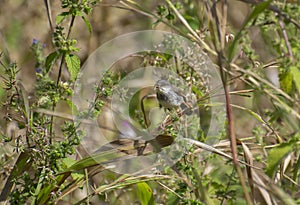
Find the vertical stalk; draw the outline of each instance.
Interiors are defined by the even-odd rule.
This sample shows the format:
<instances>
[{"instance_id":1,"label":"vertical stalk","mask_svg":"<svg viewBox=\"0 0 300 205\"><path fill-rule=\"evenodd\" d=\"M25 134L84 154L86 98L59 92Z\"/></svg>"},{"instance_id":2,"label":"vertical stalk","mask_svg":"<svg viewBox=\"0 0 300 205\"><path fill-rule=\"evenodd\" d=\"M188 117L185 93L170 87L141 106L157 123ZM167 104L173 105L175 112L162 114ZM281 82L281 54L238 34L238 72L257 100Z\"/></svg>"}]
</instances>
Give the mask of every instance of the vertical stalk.
<instances>
[{"instance_id":1,"label":"vertical stalk","mask_svg":"<svg viewBox=\"0 0 300 205\"><path fill-rule=\"evenodd\" d=\"M218 12L216 8L216 2L214 1L212 8L212 17L216 23L215 27L217 31L217 35L214 33L211 34L215 35L218 40L214 41L214 45L217 52L218 62L217 61L219 68L222 82L224 90L226 103L226 111L228 122L228 134L230 142L231 149L234 167L237 171L241 185L243 189L245 197L247 204L251 205L253 204L247 188L245 180L241 169L239 166L239 162L237 156L237 145L235 131L234 126L234 122L231 104L231 101L229 93L229 89L227 83L227 74L223 68L223 61L225 58L223 53L225 40L225 31L226 25L221 25L218 16ZM222 0L222 23L227 23L227 0ZM228 70L230 70L230 66L228 63Z\"/></svg>"},{"instance_id":2,"label":"vertical stalk","mask_svg":"<svg viewBox=\"0 0 300 205\"><path fill-rule=\"evenodd\" d=\"M66 52L62 53L61 61L60 63L58 75L56 84L57 88L57 92L59 91L58 88L59 84L61 81L61 79L63 67L65 60ZM74 23L75 20L75 16L73 14L72 16L66 39L68 40L70 36ZM52 114L51 118L50 129L50 136L49 143L52 144L53 127L54 116ZM56 102L53 102L52 109L52 111L54 111L56 106Z\"/></svg>"}]
</instances>

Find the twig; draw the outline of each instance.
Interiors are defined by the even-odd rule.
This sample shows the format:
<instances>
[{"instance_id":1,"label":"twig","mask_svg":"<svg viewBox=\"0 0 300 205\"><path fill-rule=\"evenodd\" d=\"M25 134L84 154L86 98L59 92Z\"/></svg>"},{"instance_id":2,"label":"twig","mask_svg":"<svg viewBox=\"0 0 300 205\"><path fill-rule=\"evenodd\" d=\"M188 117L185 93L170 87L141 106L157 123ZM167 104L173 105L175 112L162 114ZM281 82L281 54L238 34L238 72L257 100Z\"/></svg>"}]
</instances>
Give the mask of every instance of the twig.
<instances>
[{"instance_id":1,"label":"twig","mask_svg":"<svg viewBox=\"0 0 300 205\"><path fill-rule=\"evenodd\" d=\"M300 24L295 20L290 17L286 14L282 12L279 8L274 5L270 5L268 9L276 13L280 16L281 16L286 20L290 22L295 25L299 30L300 28ZM242 2L251 4L256 5L264 1L260 0L240 0L238 1L242 1Z\"/></svg>"},{"instance_id":2,"label":"twig","mask_svg":"<svg viewBox=\"0 0 300 205\"><path fill-rule=\"evenodd\" d=\"M288 51L288 53L291 59L293 59L293 54L291 46L289 42L287 34L285 29L284 24L282 20L279 20L279 25L281 29L284 40Z\"/></svg>"},{"instance_id":3,"label":"twig","mask_svg":"<svg viewBox=\"0 0 300 205\"><path fill-rule=\"evenodd\" d=\"M45 5L47 13L48 20L51 32L52 34L53 32L53 26L52 22L51 9L49 5L49 0L44 0Z\"/></svg>"},{"instance_id":4,"label":"twig","mask_svg":"<svg viewBox=\"0 0 300 205\"><path fill-rule=\"evenodd\" d=\"M237 156L237 142L235 134L234 125L233 115L232 111L231 102L228 85L227 84L227 74L225 70L224 71L223 61L225 58L223 53L223 49L221 45L222 43L222 38L226 39L225 38L225 34L222 33L222 29L219 27L223 26L219 24L219 18L217 14L216 2L214 1L213 5L210 7L208 2L206 3L207 7L207 9L211 8L212 9L207 11L211 11L210 18L215 21L215 29L217 29L217 34L219 35L216 35L212 27L211 32L211 33L214 39L215 36L215 40L213 41L217 54L217 63L219 67L220 74L225 94L226 106L226 110L228 122L228 134L229 136L232 155L233 164L238 174L240 182L244 192L245 197L247 204L252 204L252 201L247 189L247 186L242 172L240 167L239 166L239 162ZM227 2L228 1L224 0L222 1L222 5L223 7L227 7ZM227 70L230 70L230 65L226 65L229 69ZM223 11L227 10L223 8ZM225 14L223 13L223 15L227 15Z\"/></svg>"}]
</instances>

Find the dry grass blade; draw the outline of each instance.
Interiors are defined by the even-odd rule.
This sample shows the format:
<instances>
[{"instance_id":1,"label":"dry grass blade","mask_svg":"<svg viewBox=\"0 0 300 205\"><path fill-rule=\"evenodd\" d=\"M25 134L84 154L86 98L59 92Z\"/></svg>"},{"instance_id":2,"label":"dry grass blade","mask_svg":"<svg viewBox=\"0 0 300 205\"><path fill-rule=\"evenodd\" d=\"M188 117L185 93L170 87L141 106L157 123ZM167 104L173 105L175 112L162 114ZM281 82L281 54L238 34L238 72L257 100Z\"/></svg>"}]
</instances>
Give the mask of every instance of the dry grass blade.
<instances>
[{"instance_id":1,"label":"dry grass blade","mask_svg":"<svg viewBox=\"0 0 300 205\"><path fill-rule=\"evenodd\" d=\"M261 203L269 205L272 205L272 202L271 197L267 190L263 187L267 187L255 172L254 173L252 167L247 166L246 168L248 177L248 182L249 182L252 194L253 197L256 203ZM241 143L244 153L245 161L249 164L253 166L253 160L254 162L253 156L251 152L245 143ZM262 201L263 199L263 203Z\"/></svg>"},{"instance_id":2,"label":"dry grass blade","mask_svg":"<svg viewBox=\"0 0 300 205\"><path fill-rule=\"evenodd\" d=\"M252 170L253 181L256 186L261 190L265 197L270 196L271 202L272 205L275 204L281 204L292 205L296 205L296 202L286 193L273 182L268 176L261 172L257 172L256 170Z\"/></svg>"},{"instance_id":3,"label":"dry grass blade","mask_svg":"<svg viewBox=\"0 0 300 205\"><path fill-rule=\"evenodd\" d=\"M225 153L211 146L196 140L191 139L187 138L182 139L186 141L187 141L187 142L197 146L202 149L217 154L226 158L232 160L232 156ZM241 160L238 160L238 162L245 165L253 168L256 169L260 170L260 168L253 166L250 164Z\"/></svg>"}]
</instances>

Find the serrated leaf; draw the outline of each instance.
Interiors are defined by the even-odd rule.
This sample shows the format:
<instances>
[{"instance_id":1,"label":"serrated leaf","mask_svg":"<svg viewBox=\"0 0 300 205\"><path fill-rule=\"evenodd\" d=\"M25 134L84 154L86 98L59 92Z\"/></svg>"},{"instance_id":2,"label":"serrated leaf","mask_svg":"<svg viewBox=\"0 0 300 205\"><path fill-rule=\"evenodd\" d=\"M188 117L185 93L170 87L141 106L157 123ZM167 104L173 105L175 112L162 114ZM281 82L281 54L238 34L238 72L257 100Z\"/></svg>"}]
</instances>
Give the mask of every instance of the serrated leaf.
<instances>
[{"instance_id":1,"label":"serrated leaf","mask_svg":"<svg viewBox=\"0 0 300 205\"><path fill-rule=\"evenodd\" d=\"M300 69L295 66L294 66L290 68L290 71L293 77L293 79L295 83L296 87L299 93L300 91Z\"/></svg>"},{"instance_id":2,"label":"serrated leaf","mask_svg":"<svg viewBox=\"0 0 300 205\"><path fill-rule=\"evenodd\" d=\"M273 148L269 153L268 158L268 162L267 166L266 173L269 177L273 177L277 167L281 162L293 149L294 141L290 141L292 142L284 143L283 143L277 147Z\"/></svg>"},{"instance_id":3,"label":"serrated leaf","mask_svg":"<svg viewBox=\"0 0 300 205\"><path fill-rule=\"evenodd\" d=\"M293 74L292 76L291 72L287 71L288 72L285 72L281 74L280 73L279 79L280 77L280 86L282 90L289 94L291 93L293 85Z\"/></svg>"},{"instance_id":4,"label":"serrated leaf","mask_svg":"<svg viewBox=\"0 0 300 205\"><path fill-rule=\"evenodd\" d=\"M267 0L269 1L262 2L256 5L256 6L252 12L250 14L247 19L244 23L242 27L238 33L235 37L233 41L230 45L229 47L228 58L230 62L233 58L234 52L238 43L238 41L242 34L242 32L248 24L250 22L254 19L267 8L268 8L272 1L273 0Z\"/></svg>"},{"instance_id":5,"label":"serrated leaf","mask_svg":"<svg viewBox=\"0 0 300 205\"><path fill-rule=\"evenodd\" d=\"M80 60L78 56L71 54L67 54L65 57L65 59L67 66L69 72L71 77L71 81L74 81L76 79L80 69Z\"/></svg>"},{"instance_id":6,"label":"serrated leaf","mask_svg":"<svg viewBox=\"0 0 300 205\"><path fill-rule=\"evenodd\" d=\"M89 21L87 21L89 20L84 17L86 16L82 16L82 18L90 34L92 33L92 27Z\"/></svg>"},{"instance_id":7,"label":"serrated leaf","mask_svg":"<svg viewBox=\"0 0 300 205\"><path fill-rule=\"evenodd\" d=\"M61 23L69 14L69 12L64 12L60 13L59 15L57 15L56 19L56 23L57 25Z\"/></svg>"},{"instance_id":8,"label":"serrated leaf","mask_svg":"<svg viewBox=\"0 0 300 205\"><path fill-rule=\"evenodd\" d=\"M142 205L150 205L154 204L153 200L150 199L153 197L152 190L147 183L143 182L139 182L141 183L137 183L137 194L140 201Z\"/></svg>"},{"instance_id":9,"label":"serrated leaf","mask_svg":"<svg viewBox=\"0 0 300 205\"><path fill-rule=\"evenodd\" d=\"M59 53L55 51L55 52L52 53L47 56L45 63L46 73L48 73L50 69L53 65L57 59L59 55Z\"/></svg>"}]
</instances>

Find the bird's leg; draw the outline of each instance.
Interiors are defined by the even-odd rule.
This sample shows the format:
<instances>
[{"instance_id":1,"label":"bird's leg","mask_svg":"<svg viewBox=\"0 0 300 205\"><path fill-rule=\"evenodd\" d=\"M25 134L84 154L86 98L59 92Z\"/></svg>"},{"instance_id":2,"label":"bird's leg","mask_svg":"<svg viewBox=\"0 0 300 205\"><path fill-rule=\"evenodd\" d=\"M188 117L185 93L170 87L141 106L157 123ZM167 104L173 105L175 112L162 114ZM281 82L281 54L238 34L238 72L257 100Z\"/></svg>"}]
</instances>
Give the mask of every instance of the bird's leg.
<instances>
[{"instance_id":1,"label":"bird's leg","mask_svg":"<svg viewBox=\"0 0 300 205\"><path fill-rule=\"evenodd\" d=\"M162 128L160 129L164 129L167 125L169 125L172 120L170 115L167 115L163 122L162 122L160 126Z\"/></svg>"},{"instance_id":2,"label":"bird's leg","mask_svg":"<svg viewBox=\"0 0 300 205\"><path fill-rule=\"evenodd\" d=\"M176 111L179 118L182 116L183 112L184 111L178 110Z\"/></svg>"},{"instance_id":3,"label":"bird's leg","mask_svg":"<svg viewBox=\"0 0 300 205\"><path fill-rule=\"evenodd\" d=\"M167 115L167 116L162 123L160 127L163 129L167 126L174 122L178 120L182 115L181 111L176 111L176 114L174 113L171 113ZM171 115L173 114L173 116Z\"/></svg>"},{"instance_id":4,"label":"bird's leg","mask_svg":"<svg viewBox=\"0 0 300 205\"><path fill-rule=\"evenodd\" d=\"M143 153L147 145L147 142L143 143L139 142L138 140L134 140L134 147L137 151L137 156L139 156L143 155Z\"/></svg>"}]
</instances>

